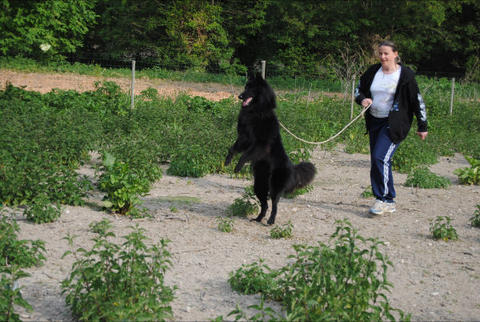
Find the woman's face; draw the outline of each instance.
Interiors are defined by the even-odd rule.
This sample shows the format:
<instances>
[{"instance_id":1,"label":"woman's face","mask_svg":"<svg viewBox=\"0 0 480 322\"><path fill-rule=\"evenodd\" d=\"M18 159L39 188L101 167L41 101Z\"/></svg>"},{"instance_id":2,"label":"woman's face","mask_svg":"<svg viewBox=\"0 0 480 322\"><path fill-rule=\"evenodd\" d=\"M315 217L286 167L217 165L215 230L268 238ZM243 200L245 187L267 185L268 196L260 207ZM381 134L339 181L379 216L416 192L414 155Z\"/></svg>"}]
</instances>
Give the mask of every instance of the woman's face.
<instances>
[{"instance_id":1,"label":"woman's face","mask_svg":"<svg viewBox=\"0 0 480 322\"><path fill-rule=\"evenodd\" d=\"M379 57L380 61L383 66L392 66L396 64L396 57L398 57L398 53L397 51L393 51L392 47L388 46L380 46L378 51L379 53Z\"/></svg>"}]
</instances>

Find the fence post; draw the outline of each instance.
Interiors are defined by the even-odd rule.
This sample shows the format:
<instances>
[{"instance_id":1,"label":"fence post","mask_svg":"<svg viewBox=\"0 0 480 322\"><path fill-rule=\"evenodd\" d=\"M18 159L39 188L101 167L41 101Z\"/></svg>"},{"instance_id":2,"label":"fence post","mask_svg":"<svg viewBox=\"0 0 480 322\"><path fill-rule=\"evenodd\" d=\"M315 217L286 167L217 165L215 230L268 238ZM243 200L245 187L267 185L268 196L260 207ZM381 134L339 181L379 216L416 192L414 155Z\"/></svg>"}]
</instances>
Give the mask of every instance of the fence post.
<instances>
[{"instance_id":1,"label":"fence post","mask_svg":"<svg viewBox=\"0 0 480 322\"><path fill-rule=\"evenodd\" d=\"M135 77L135 60L132 60L132 72L131 89L131 109L135 108L134 107L134 95Z\"/></svg>"},{"instance_id":2,"label":"fence post","mask_svg":"<svg viewBox=\"0 0 480 322\"><path fill-rule=\"evenodd\" d=\"M455 83L455 79L453 76L452 81L451 91L450 108L450 115L454 114L453 113L453 107L454 95Z\"/></svg>"},{"instance_id":3,"label":"fence post","mask_svg":"<svg viewBox=\"0 0 480 322\"><path fill-rule=\"evenodd\" d=\"M352 78L352 84L351 101L350 121L353 117L354 101L354 97L355 81L355 75L353 75Z\"/></svg>"},{"instance_id":4,"label":"fence post","mask_svg":"<svg viewBox=\"0 0 480 322\"><path fill-rule=\"evenodd\" d=\"M266 75L266 62L267 61L263 60L261 62L261 74L263 79L265 79Z\"/></svg>"}]
</instances>

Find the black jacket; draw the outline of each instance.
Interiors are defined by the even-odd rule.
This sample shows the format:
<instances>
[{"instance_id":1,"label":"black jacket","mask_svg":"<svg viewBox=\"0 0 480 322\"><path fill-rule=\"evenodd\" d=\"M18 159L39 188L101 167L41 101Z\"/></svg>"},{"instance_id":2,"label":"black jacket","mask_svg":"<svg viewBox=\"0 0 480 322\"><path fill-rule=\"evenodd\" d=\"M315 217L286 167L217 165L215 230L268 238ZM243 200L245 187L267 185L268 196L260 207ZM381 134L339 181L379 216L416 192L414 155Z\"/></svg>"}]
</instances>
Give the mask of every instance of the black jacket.
<instances>
[{"instance_id":1,"label":"black jacket","mask_svg":"<svg viewBox=\"0 0 480 322\"><path fill-rule=\"evenodd\" d=\"M388 117L389 131L390 137L393 142L397 144L406 138L411 127L414 113L417 120L418 132L427 132L427 126L426 109L416 81L414 72L407 67L402 65L398 84L395 92L393 104ZM355 101L361 105L362 100L366 98L372 98L370 88L376 73L381 67L381 64L376 64L369 67L365 73L361 77L358 86L355 91ZM365 113L367 131L369 130L371 121L373 117L370 113Z\"/></svg>"}]
</instances>

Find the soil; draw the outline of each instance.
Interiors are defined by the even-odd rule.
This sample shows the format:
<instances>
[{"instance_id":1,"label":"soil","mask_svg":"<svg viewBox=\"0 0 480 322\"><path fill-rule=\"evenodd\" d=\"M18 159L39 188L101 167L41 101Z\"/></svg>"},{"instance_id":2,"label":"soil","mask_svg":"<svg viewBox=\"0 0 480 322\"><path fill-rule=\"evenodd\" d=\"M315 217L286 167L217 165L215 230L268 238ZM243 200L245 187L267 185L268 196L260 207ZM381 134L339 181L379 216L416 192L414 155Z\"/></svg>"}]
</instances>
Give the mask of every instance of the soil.
<instances>
[{"instance_id":1,"label":"soil","mask_svg":"<svg viewBox=\"0 0 480 322\"><path fill-rule=\"evenodd\" d=\"M291 220L294 226L292 239L272 239L269 234L272 227L239 218L235 219L233 233L223 233L217 229L217 216L226 216L226 209L253 182L222 175L208 175L202 178L182 178L165 175L154 184L149 194L143 198L143 205L150 210L152 218L134 220L109 214L100 209L102 195L97 192L91 194L86 207L65 206L59 220L53 223L38 225L26 221L20 211L17 216L21 229L19 239L40 239L46 242L47 260L43 266L27 270L32 276L19 280L23 296L33 307L32 313L20 309L22 321L51 320L73 320L61 293L60 282L70 274L73 256L61 257L69 248L64 238L68 233L77 235L75 246L90 249L93 244L89 224L104 219L112 220L115 234L120 237L130 233L130 226L137 224L144 228L152 244L163 238L170 239L169 249L172 253L173 266L166 274L166 285L178 286L172 306L175 320L188 321L208 320L221 315L225 317L238 305L243 308L258 302L259 297L242 295L232 291L228 283L229 273L262 257L271 268L278 268L287 264L287 256L293 253L293 244L314 244L318 241L326 243L335 229L335 220L348 219L363 237L376 237L385 242L384 253L388 255L393 264L388 273L388 278L394 285L389 295L390 305L412 314L412 320L480 320L480 229L471 227L470 220L480 201L480 187L460 185L453 171L469 165L462 155L441 158L430 170L449 179L453 183L448 189L421 189L405 187L406 174L394 173L397 196L397 213L379 216L368 216L368 210L375 200L364 198L360 195L369 185L369 155L344 153L340 145L334 151L315 150L312 160L318 171L311 192L293 199L281 199L276 224L281 226ZM15 85L42 92L57 88L81 90L92 89L96 78L88 76L20 73L1 70L0 83L10 82ZM138 90L151 86L168 96L183 91L213 99L219 99L239 93L239 89L211 84L192 84L161 81L137 80ZM433 240L429 229L431 221L438 216L450 216L460 240L447 242ZM93 154L91 162L78 171L94 179L93 164L98 161ZM124 89L130 87L127 79L117 79ZM279 304L268 302L267 305L279 310Z\"/></svg>"}]
</instances>

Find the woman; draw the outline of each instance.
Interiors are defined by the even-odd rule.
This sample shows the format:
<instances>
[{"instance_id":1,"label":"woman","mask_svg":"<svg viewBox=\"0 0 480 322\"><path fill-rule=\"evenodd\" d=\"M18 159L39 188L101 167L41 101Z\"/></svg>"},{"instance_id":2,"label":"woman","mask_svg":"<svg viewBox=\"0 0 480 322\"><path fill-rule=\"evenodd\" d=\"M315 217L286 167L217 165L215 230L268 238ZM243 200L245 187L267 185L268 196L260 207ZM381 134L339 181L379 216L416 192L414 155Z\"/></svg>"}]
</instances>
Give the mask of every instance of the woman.
<instances>
[{"instance_id":1,"label":"woman","mask_svg":"<svg viewBox=\"0 0 480 322\"><path fill-rule=\"evenodd\" d=\"M373 194L376 198L376 202L370 210L371 214L382 214L395 212L395 193L391 165L393 155L401 141L406 138L409 131L415 114L418 128L417 134L423 141L427 135L427 128L426 109L415 78L414 72L407 67L401 65L397 49L394 43L390 41L384 41L379 45L378 50L380 63L369 67L361 77L355 92L355 101L364 107L370 106L369 112L365 113L366 125L370 141L371 165L370 175Z\"/></svg>"}]
</instances>

